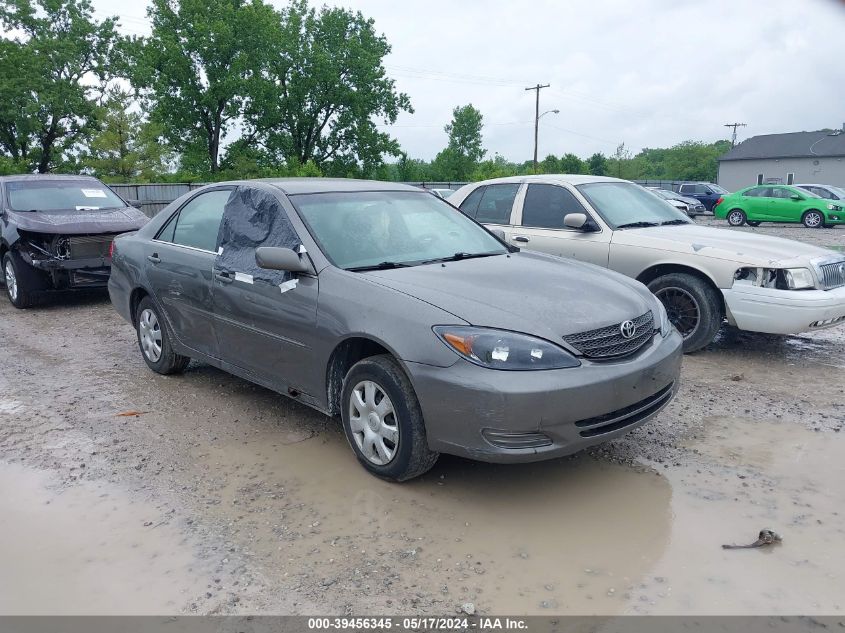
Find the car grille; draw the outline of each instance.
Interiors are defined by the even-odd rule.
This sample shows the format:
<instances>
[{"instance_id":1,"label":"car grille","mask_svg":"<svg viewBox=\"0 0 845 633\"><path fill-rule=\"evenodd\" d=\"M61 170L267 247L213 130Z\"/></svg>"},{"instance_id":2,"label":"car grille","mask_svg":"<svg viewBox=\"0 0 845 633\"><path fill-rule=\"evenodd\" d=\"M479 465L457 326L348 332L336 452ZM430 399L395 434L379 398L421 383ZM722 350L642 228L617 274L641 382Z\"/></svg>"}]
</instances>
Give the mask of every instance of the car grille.
<instances>
[{"instance_id":1,"label":"car grille","mask_svg":"<svg viewBox=\"0 0 845 633\"><path fill-rule=\"evenodd\" d=\"M826 290L837 288L845 285L845 259L843 261L825 264L818 266L821 272L823 285Z\"/></svg>"},{"instance_id":2,"label":"car grille","mask_svg":"<svg viewBox=\"0 0 845 633\"><path fill-rule=\"evenodd\" d=\"M61 259L77 259L100 258L108 257L111 243L115 235L88 235L68 236L60 239L57 245L57 250Z\"/></svg>"},{"instance_id":3,"label":"car grille","mask_svg":"<svg viewBox=\"0 0 845 633\"><path fill-rule=\"evenodd\" d=\"M587 358L611 358L629 355L639 350L651 340L654 335L654 324L652 311L649 311L633 320L636 329L633 338L624 338L621 331L621 323L580 333L564 336L564 340Z\"/></svg>"}]
</instances>

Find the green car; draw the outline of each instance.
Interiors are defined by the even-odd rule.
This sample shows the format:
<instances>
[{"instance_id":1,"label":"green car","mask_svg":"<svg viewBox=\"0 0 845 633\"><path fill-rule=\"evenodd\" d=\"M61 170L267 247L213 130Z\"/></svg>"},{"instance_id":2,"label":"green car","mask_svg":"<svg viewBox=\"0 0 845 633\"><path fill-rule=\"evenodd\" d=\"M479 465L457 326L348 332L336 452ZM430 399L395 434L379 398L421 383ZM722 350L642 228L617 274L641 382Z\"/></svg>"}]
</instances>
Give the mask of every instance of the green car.
<instances>
[{"instance_id":1,"label":"green car","mask_svg":"<svg viewBox=\"0 0 845 633\"><path fill-rule=\"evenodd\" d=\"M755 185L725 196L719 200L714 208L714 214L716 218L726 219L731 226L740 226L746 223L751 226L758 226L762 221L785 223L802 223L809 228L831 228L837 224L845 224L845 201L833 201L825 199L811 192L787 185Z\"/></svg>"}]
</instances>

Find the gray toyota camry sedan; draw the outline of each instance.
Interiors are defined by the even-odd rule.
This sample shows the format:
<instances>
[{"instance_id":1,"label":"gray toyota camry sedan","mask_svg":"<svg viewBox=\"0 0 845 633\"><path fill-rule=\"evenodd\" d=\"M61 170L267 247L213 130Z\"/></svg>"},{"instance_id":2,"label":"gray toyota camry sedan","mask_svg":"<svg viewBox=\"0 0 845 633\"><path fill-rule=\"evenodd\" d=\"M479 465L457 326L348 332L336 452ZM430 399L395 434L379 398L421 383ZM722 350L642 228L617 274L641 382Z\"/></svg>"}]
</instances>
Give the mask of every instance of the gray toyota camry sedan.
<instances>
[{"instance_id":1,"label":"gray toyota camry sedan","mask_svg":"<svg viewBox=\"0 0 845 633\"><path fill-rule=\"evenodd\" d=\"M294 398L331 416L339 416L352 450L366 470L390 480L406 480L428 471L442 452L495 462L533 461L564 455L620 435L645 422L669 403L676 390L681 360L681 337L672 327L661 304L642 284L596 266L513 248L441 199L407 185L340 179L283 179L212 184L174 201L141 230L114 239L109 290L115 309L136 328L141 357L154 372L168 374L183 371L192 357Z\"/></svg>"}]
</instances>

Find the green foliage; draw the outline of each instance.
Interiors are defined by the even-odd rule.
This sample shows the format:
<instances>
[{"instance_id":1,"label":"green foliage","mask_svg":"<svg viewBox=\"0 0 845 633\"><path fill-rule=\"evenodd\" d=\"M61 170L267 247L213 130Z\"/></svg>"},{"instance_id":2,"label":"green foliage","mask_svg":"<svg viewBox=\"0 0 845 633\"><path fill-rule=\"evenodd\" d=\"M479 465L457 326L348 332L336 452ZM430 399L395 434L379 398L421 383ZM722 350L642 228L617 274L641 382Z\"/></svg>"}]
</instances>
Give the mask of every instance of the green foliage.
<instances>
[{"instance_id":1,"label":"green foliage","mask_svg":"<svg viewBox=\"0 0 845 633\"><path fill-rule=\"evenodd\" d=\"M161 123L173 148L188 155L190 167L212 174L218 170L222 138L240 116L252 79L260 70L262 56L273 42L278 29L278 15L272 7L259 0L153 0L147 12L153 26L150 39L135 41L138 52L133 84L144 94L144 101L153 121Z\"/></svg>"},{"instance_id":2,"label":"green foliage","mask_svg":"<svg viewBox=\"0 0 845 633\"><path fill-rule=\"evenodd\" d=\"M593 175L602 176L607 175L608 169L607 158L601 153L595 153L587 160L589 173Z\"/></svg>"},{"instance_id":3,"label":"green foliage","mask_svg":"<svg viewBox=\"0 0 845 633\"><path fill-rule=\"evenodd\" d=\"M483 161L478 164L472 175L471 180L476 181L502 177L518 175L520 172L519 166L506 160L506 159L497 153L494 158Z\"/></svg>"},{"instance_id":4,"label":"green foliage","mask_svg":"<svg viewBox=\"0 0 845 633\"><path fill-rule=\"evenodd\" d=\"M90 0L5 0L0 6L0 24L15 32L14 39L0 39L0 96L0 149L26 171L48 172L70 159L96 127L96 98L110 79L125 67L126 40L116 33L114 17L97 22Z\"/></svg>"},{"instance_id":5,"label":"green foliage","mask_svg":"<svg viewBox=\"0 0 845 633\"><path fill-rule=\"evenodd\" d=\"M475 170L486 152L482 147L482 139L483 117L479 110L470 105L454 107L452 121L444 127L449 139L447 147L436 156L432 164L432 175L435 180L450 181L462 181L468 179Z\"/></svg>"},{"instance_id":6,"label":"green foliage","mask_svg":"<svg viewBox=\"0 0 845 633\"><path fill-rule=\"evenodd\" d=\"M368 175L382 165L384 155L400 155L399 142L377 128L376 120L393 124L401 111L412 111L408 95L396 91L394 81L387 76L382 60L391 50L385 37L376 33L373 21L352 10L324 6L318 11L309 7L305 0L294 0L282 13L273 38L266 52L264 74L252 83L245 109L245 122L250 135L262 144L278 162L293 165L312 163L331 173Z\"/></svg>"},{"instance_id":7,"label":"green foliage","mask_svg":"<svg viewBox=\"0 0 845 633\"><path fill-rule=\"evenodd\" d=\"M567 153L561 157L559 163L560 173L567 174L583 174L588 173L588 168L579 157L571 153Z\"/></svg>"}]
</instances>

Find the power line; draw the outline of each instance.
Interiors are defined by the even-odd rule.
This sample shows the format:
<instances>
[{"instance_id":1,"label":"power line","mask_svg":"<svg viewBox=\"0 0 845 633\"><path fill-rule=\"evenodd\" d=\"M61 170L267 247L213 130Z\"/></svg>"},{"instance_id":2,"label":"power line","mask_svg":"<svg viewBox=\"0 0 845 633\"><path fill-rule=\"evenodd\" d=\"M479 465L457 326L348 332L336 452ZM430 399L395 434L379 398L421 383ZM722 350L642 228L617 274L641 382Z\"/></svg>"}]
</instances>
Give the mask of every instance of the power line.
<instances>
[{"instance_id":1,"label":"power line","mask_svg":"<svg viewBox=\"0 0 845 633\"><path fill-rule=\"evenodd\" d=\"M723 125L726 127L733 128L732 134L731 145L732 149L736 145L737 132L737 127L744 127L748 124L744 123L735 122Z\"/></svg>"}]
</instances>

